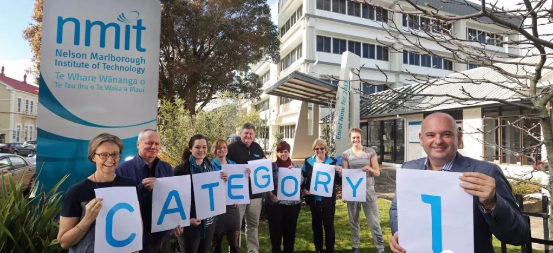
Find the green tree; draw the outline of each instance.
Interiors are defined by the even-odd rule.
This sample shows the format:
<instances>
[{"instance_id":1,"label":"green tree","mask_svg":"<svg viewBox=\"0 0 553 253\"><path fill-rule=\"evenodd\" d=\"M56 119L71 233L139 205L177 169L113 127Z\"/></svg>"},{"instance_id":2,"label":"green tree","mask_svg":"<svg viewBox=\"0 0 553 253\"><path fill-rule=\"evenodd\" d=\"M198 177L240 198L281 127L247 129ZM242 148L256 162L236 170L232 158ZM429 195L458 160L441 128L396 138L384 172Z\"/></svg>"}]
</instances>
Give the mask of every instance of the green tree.
<instances>
[{"instance_id":1,"label":"green tree","mask_svg":"<svg viewBox=\"0 0 553 253\"><path fill-rule=\"evenodd\" d=\"M241 100L233 96L229 96L220 106L215 109L210 111L204 110L199 110L194 116L184 107L184 100L179 98L170 99L162 99L158 115L158 132L160 133L162 146L162 158L174 166L181 162L181 157L184 150L188 145L189 138L195 134L202 134L207 137L210 145L218 139L224 139L237 132L242 125L247 122L253 123L256 127L263 122L259 115L258 111L253 110L249 112L239 106ZM210 153L209 158L213 157ZM212 151L210 146L208 150Z\"/></svg>"},{"instance_id":2,"label":"green tree","mask_svg":"<svg viewBox=\"0 0 553 253\"><path fill-rule=\"evenodd\" d=\"M162 0L161 51L160 55L159 84L159 98L172 99L179 96L184 102L184 107L193 115L204 107L221 92L228 91L234 94L241 94L248 98L257 98L261 92L261 83L257 75L249 71L250 64L265 60L271 60L276 63L279 59L279 48L280 44L277 27L271 22L270 9L265 0Z\"/></svg>"},{"instance_id":3,"label":"green tree","mask_svg":"<svg viewBox=\"0 0 553 253\"><path fill-rule=\"evenodd\" d=\"M24 39L28 41L30 46L33 53L33 57L32 60L34 67L26 71L29 72L34 73L34 76L39 77L40 65L40 54L41 42L42 30L43 8L43 0L36 0L32 17L32 21L27 28L23 31L23 35Z\"/></svg>"}]
</instances>

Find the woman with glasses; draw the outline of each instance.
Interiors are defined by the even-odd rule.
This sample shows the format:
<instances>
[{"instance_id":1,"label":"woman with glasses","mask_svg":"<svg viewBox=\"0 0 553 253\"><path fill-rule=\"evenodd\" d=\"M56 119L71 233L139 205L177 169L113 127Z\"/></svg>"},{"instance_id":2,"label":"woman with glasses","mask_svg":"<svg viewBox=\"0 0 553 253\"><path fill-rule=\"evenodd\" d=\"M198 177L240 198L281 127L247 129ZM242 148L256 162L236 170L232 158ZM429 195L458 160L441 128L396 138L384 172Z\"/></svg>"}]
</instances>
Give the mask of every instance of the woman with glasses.
<instances>
[{"instance_id":1,"label":"woman with glasses","mask_svg":"<svg viewBox=\"0 0 553 253\"><path fill-rule=\"evenodd\" d=\"M358 128L352 128L349 133L350 139L352 144L351 148L343 152L342 159L344 169L360 169L367 173L366 198L366 202L347 202L349 220L351 229L352 247L352 253L359 253L360 233L360 221L359 213L362 207L365 214L368 225L371 231L375 246L379 253L384 253L384 242L380 223L379 210L377 202L377 196L374 187L374 177L380 176L380 170L376 153L374 149L368 148L362 146L362 130Z\"/></svg>"},{"instance_id":2,"label":"woman with glasses","mask_svg":"<svg viewBox=\"0 0 553 253\"><path fill-rule=\"evenodd\" d=\"M184 253L207 253L211 247L215 231L217 221L217 217L210 217L206 219L197 219L195 200L194 188L191 186L191 201L190 226L184 228L183 233L178 236L180 251ZM206 137L200 134L196 134L190 138L188 145L184 152L182 157L183 163L175 167L175 176L188 175L217 171L217 168L213 166L211 162L206 158L208 151L208 142ZM226 183L228 176L226 172L221 171L221 176ZM193 179L191 184L194 184Z\"/></svg>"},{"instance_id":3,"label":"woman with glasses","mask_svg":"<svg viewBox=\"0 0 553 253\"><path fill-rule=\"evenodd\" d=\"M285 200L279 200L277 196L277 192L280 186L278 183L279 168L286 168L290 169L299 167L290 160L290 145L285 141L280 141L276 147L277 157L276 162L272 163L274 186L274 190L267 193L269 195L265 199L265 206L269 227L270 238L272 246L272 253L278 253L282 252L287 253L294 253L294 248L297 222L299 214L301 210L301 201ZM283 251L281 251L281 245L283 245ZM303 182L303 177L300 181Z\"/></svg>"},{"instance_id":4,"label":"woman with glasses","mask_svg":"<svg viewBox=\"0 0 553 253\"><path fill-rule=\"evenodd\" d=\"M212 253L221 253L222 240L225 234L226 234L230 252L233 253L240 253L240 247L239 241L240 237L240 213L237 204L226 206L226 213L218 216L218 219L212 243ZM211 163L215 168L216 170L221 171L223 164L234 164L236 163L226 157L228 153L228 146L227 141L220 139L215 142L213 146L214 154L216 156Z\"/></svg>"},{"instance_id":5,"label":"woman with glasses","mask_svg":"<svg viewBox=\"0 0 553 253\"><path fill-rule=\"evenodd\" d=\"M312 217L312 226L315 248L316 252L322 252L323 246L323 225L324 228L326 251L330 253L334 252L335 238L334 220L336 196L336 190L333 190L333 194L332 197L324 197L312 195L309 193L313 168L315 163L319 163L332 165L336 165L336 159L327 155L328 146L325 141L321 139L317 139L313 144L312 148L315 154L313 156L306 158L302 167L302 174L305 179L305 183L302 186L303 193L306 197L305 198L306 204L309 205ZM336 188L335 186L341 184L341 166L335 166L336 170L336 174L333 187Z\"/></svg>"},{"instance_id":6,"label":"woman with glasses","mask_svg":"<svg viewBox=\"0 0 553 253\"><path fill-rule=\"evenodd\" d=\"M110 134L104 133L97 136L90 141L88 147L88 158L96 167L95 172L87 178L80 182L68 188L63 199L61 213L59 229L57 239L63 249L69 249L70 253L94 253L95 229L95 221L102 207L102 199L95 198L95 189L109 187L124 187L122 186L136 187L134 180L121 176L116 176L114 172L119 162L121 153L123 148L123 141L118 137Z\"/></svg>"}]
</instances>

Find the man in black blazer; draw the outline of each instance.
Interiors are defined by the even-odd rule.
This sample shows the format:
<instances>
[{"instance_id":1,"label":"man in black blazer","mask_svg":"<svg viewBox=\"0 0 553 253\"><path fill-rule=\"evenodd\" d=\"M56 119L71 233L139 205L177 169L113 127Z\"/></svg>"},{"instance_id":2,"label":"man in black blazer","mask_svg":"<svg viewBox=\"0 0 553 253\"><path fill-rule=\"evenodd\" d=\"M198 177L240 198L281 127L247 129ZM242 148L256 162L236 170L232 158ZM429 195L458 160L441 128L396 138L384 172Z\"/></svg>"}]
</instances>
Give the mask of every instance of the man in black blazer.
<instances>
[{"instance_id":1,"label":"man in black blazer","mask_svg":"<svg viewBox=\"0 0 553 253\"><path fill-rule=\"evenodd\" d=\"M474 253L493 253L492 234L502 242L514 245L520 245L530 241L530 228L529 224L518 208L512 193L511 187L498 165L465 157L457 152L458 147L462 140L462 133L457 129L455 120L447 113L433 113L424 119L419 137L420 142L428 157L404 163L401 169L414 169L440 171L462 172L461 180L467 182L459 185L468 193L474 196ZM397 198L395 198L389 211L391 228L393 236L390 240L390 248L395 253L402 253L406 251L397 243L399 238L398 223Z\"/></svg>"}]
</instances>

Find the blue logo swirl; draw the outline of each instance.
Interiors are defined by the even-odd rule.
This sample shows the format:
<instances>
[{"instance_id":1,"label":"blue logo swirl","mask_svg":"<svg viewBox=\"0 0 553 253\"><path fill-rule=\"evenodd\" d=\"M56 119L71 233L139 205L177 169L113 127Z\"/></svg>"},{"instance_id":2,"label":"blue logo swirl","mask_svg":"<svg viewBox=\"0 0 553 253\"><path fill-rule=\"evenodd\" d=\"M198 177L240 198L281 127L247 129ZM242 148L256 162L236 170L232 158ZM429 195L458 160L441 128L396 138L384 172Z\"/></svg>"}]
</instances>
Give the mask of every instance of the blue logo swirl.
<instances>
[{"instance_id":1,"label":"blue logo swirl","mask_svg":"<svg viewBox=\"0 0 553 253\"><path fill-rule=\"evenodd\" d=\"M135 20L138 19L139 15L139 12L137 11L132 11L126 14L128 15L125 15L125 13L121 13L118 17L117 20L123 23L130 23Z\"/></svg>"}]
</instances>

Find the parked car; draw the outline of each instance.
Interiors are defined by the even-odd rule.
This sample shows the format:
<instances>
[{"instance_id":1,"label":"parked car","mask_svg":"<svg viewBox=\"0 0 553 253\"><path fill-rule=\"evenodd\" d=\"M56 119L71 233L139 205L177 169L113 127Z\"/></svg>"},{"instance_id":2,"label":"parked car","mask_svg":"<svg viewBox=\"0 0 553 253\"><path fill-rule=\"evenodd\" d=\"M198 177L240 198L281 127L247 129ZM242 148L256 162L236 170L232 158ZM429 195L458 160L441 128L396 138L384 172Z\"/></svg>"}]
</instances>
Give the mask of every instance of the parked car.
<instances>
[{"instance_id":1,"label":"parked car","mask_svg":"<svg viewBox=\"0 0 553 253\"><path fill-rule=\"evenodd\" d=\"M33 141L25 141L23 144L24 147L29 147L34 150L34 153L36 153L36 147L37 143L36 140L31 140Z\"/></svg>"},{"instance_id":2,"label":"parked car","mask_svg":"<svg viewBox=\"0 0 553 253\"><path fill-rule=\"evenodd\" d=\"M2 177L2 181L9 187L9 180L8 175L12 174L11 175L14 182L17 182L21 177L23 181L23 190L26 191L30 189L35 180L36 170L36 166L27 160L23 157L15 154L6 154L2 153L4 154L0 154L0 177Z\"/></svg>"},{"instance_id":3,"label":"parked car","mask_svg":"<svg viewBox=\"0 0 553 253\"><path fill-rule=\"evenodd\" d=\"M26 156L33 155L35 152L34 147L30 147L30 146L25 147L22 143L1 143L0 146L0 153L5 153L16 154Z\"/></svg>"}]
</instances>

